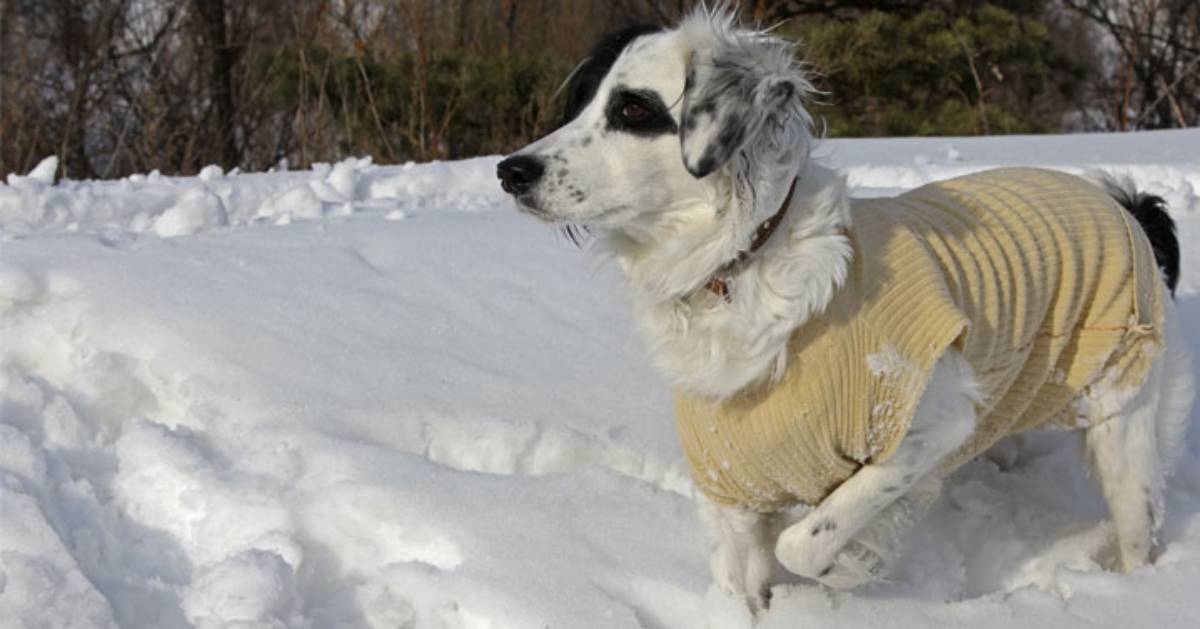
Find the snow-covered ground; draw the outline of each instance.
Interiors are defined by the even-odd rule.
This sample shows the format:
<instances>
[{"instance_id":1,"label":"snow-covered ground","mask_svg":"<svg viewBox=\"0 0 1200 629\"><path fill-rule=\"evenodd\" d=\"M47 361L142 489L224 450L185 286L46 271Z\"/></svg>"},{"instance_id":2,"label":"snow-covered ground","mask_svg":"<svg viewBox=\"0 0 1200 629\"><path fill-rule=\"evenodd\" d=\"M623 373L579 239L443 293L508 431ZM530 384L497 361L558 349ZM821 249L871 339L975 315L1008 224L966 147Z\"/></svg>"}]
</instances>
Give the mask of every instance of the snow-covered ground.
<instances>
[{"instance_id":1,"label":"snow-covered ground","mask_svg":"<svg viewBox=\"0 0 1200 629\"><path fill-rule=\"evenodd\" d=\"M302 172L228 175L213 167L193 179L144 175L120 181L48 183L53 163L0 185L0 627L257 627L475 629L661 629L746 626L748 618L709 589L706 544L673 432L667 389L639 351L614 272L542 225L513 213L493 180L495 157L461 162L381 167L359 159ZM889 581L846 594L799 582L780 585L758 627L1024 627L1197 627L1200 619L1200 431L1192 430L1191 450L1172 481L1161 554L1153 567L1126 576L1105 571L1111 535L1101 499L1081 470L1077 443L1069 435L1039 435L1007 473L981 460L960 470L897 573ZM1181 228L1185 265L1179 300L1192 347L1200 346L1200 178L1200 130L1129 135L828 141L817 153L845 169L860 194L888 193L937 178L1001 164L1039 164L1077 171L1098 167L1124 172L1169 201Z\"/></svg>"}]
</instances>

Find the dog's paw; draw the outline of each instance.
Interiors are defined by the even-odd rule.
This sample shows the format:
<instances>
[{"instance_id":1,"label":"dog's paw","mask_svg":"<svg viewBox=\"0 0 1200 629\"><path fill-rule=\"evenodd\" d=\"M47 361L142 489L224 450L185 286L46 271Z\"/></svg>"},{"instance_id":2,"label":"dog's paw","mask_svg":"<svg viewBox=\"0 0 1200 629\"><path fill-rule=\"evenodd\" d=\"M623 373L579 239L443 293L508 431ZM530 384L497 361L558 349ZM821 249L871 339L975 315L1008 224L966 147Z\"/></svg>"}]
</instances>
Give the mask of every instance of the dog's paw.
<instances>
[{"instance_id":1,"label":"dog's paw","mask_svg":"<svg viewBox=\"0 0 1200 629\"><path fill-rule=\"evenodd\" d=\"M732 599L741 600L752 615L757 616L770 608L771 592L769 584L764 582L747 586L748 584L717 580L716 584L719 590Z\"/></svg>"},{"instance_id":2,"label":"dog's paw","mask_svg":"<svg viewBox=\"0 0 1200 629\"><path fill-rule=\"evenodd\" d=\"M861 540L855 538L836 550L830 545L821 543L817 536L801 534L810 528L790 529L781 536L776 548L776 556L786 569L797 575L809 578L835 589L849 589L876 580L885 573L888 567L888 562L883 553Z\"/></svg>"},{"instance_id":3,"label":"dog's paw","mask_svg":"<svg viewBox=\"0 0 1200 629\"><path fill-rule=\"evenodd\" d=\"M747 608L756 615L769 608L770 596L771 556L764 548L740 549L732 545L725 545L715 549L711 558L711 568L715 583L719 589L731 597L744 601Z\"/></svg>"},{"instance_id":4,"label":"dog's paw","mask_svg":"<svg viewBox=\"0 0 1200 629\"><path fill-rule=\"evenodd\" d=\"M769 609L771 598L771 590L767 584L763 584L761 587L757 588L753 595L748 595L744 598L747 607L752 615L756 617L765 612Z\"/></svg>"},{"instance_id":5,"label":"dog's paw","mask_svg":"<svg viewBox=\"0 0 1200 629\"><path fill-rule=\"evenodd\" d=\"M879 553L857 540L852 540L837 553L831 564L822 570L813 578L824 585L836 589L850 589L876 581L886 574L888 563Z\"/></svg>"},{"instance_id":6,"label":"dog's paw","mask_svg":"<svg viewBox=\"0 0 1200 629\"><path fill-rule=\"evenodd\" d=\"M780 564L794 575L815 579L831 565L840 545L837 539L837 523L828 517L815 520L811 515L790 526L779 535L775 547L775 555Z\"/></svg>"}]
</instances>

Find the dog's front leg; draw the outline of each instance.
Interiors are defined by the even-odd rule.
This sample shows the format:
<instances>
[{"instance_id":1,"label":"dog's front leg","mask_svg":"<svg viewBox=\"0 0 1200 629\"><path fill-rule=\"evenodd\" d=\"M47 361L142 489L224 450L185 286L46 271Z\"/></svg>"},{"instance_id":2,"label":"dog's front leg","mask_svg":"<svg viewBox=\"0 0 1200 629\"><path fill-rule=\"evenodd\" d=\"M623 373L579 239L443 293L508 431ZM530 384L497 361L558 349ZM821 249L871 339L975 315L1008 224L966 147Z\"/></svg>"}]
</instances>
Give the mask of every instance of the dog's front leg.
<instances>
[{"instance_id":1,"label":"dog's front leg","mask_svg":"<svg viewBox=\"0 0 1200 629\"><path fill-rule=\"evenodd\" d=\"M755 614L767 608L770 596L769 583L773 567L771 544L778 532L778 517L773 514L764 514L727 507L706 501L702 507L702 514L708 524L712 538L712 548L710 566L716 584L728 594L745 600L748 607Z\"/></svg>"},{"instance_id":2,"label":"dog's front leg","mask_svg":"<svg viewBox=\"0 0 1200 629\"><path fill-rule=\"evenodd\" d=\"M846 548L881 511L907 496L915 486L930 475L941 461L960 447L974 430L977 395L971 368L957 351L951 350L940 359L934 369L925 393L919 403L909 430L892 456L885 461L865 466L837 488L810 513L782 533L776 546L776 556L786 569L798 575L815 579L834 587L851 587L875 576L879 568L870 566L869 550L861 544ZM840 563L838 555L844 548L848 554ZM912 510L906 507L898 510L906 513Z\"/></svg>"}]
</instances>

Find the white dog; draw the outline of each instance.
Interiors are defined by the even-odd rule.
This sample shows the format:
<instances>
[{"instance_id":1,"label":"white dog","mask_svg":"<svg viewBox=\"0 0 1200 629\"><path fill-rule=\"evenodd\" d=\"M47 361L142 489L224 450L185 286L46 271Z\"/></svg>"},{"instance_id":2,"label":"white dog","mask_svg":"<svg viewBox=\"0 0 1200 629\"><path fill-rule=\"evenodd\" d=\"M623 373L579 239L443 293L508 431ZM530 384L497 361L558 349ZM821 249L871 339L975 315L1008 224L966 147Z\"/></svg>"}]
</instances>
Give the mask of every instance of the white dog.
<instances>
[{"instance_id":1,"label":"white dog","mask_svg":"<svg viewBox=\"0 0 1200 629\"><path fill-rule=\"evenodd\" d=\"M1178 245L1161 199L1111 187L1107 192L1073 177L1036 170L1006 170L935 184L887 201L850 199L843 178L809 159L814 140L803 100L812 90L787 43L762 32L740 29L732 12L699 10L670 30L639 26L606 38L571 76L565 125L501 162L497 173L522 212L562 225L585 227L628 276L637 321L655 362L676 389L680 432L715 535L712 566L716 583L757 610L766 607L774 556L789 571L835 587L850 587L884 575L906 530L938 495L941 477L1008 434L1028 426L1077 422L1114 519L1122 571L1148 564L1163 507L1164 475L1181 448L1193 394L1192 372L1169 299L1178 275ZM812 507L803 519L778 533L776 514L796 503ZM943 217L918 230L915 217ZM1080 231L1096 242L1075 250ZM1053 278L1075 272L1083 284ZM916 266L899 268L918 252Z\"/></svg>"}]
</instances>

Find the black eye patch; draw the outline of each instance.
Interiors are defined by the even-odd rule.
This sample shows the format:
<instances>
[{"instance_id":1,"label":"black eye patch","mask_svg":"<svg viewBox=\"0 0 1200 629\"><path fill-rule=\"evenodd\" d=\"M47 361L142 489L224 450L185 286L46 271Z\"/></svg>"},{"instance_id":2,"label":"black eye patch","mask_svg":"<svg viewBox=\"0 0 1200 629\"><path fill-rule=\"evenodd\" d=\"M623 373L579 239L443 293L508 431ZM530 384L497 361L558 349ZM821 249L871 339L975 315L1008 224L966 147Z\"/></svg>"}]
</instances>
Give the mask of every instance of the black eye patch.
<instances>
[{"instance_id":1,"label":"black eye patch","mask_svg":"<svg viewBox=\"0 0 1200 629\"><path fill-rule=\"evenodd\" d=\"M611 131L619 131L641 136L653 136L678 133L678 127L660 96L653 91L630 89L618 85L611 93L606 110L607 129Z\"/></svg>"},{"instance_id":2,"label":"black eye patch","mask_svg":"<svg viewBox=\"0 0 1200 629\"><path fill-rule=\"evenodd\" d=\"M563 124L570 122L591 102L600 84L607 75L619 56L629 44L639 37L664 30L660 25L638 24L608 35L595 45L588 56L573 73L568 84Z\"/></svg>"}]
</instances>

